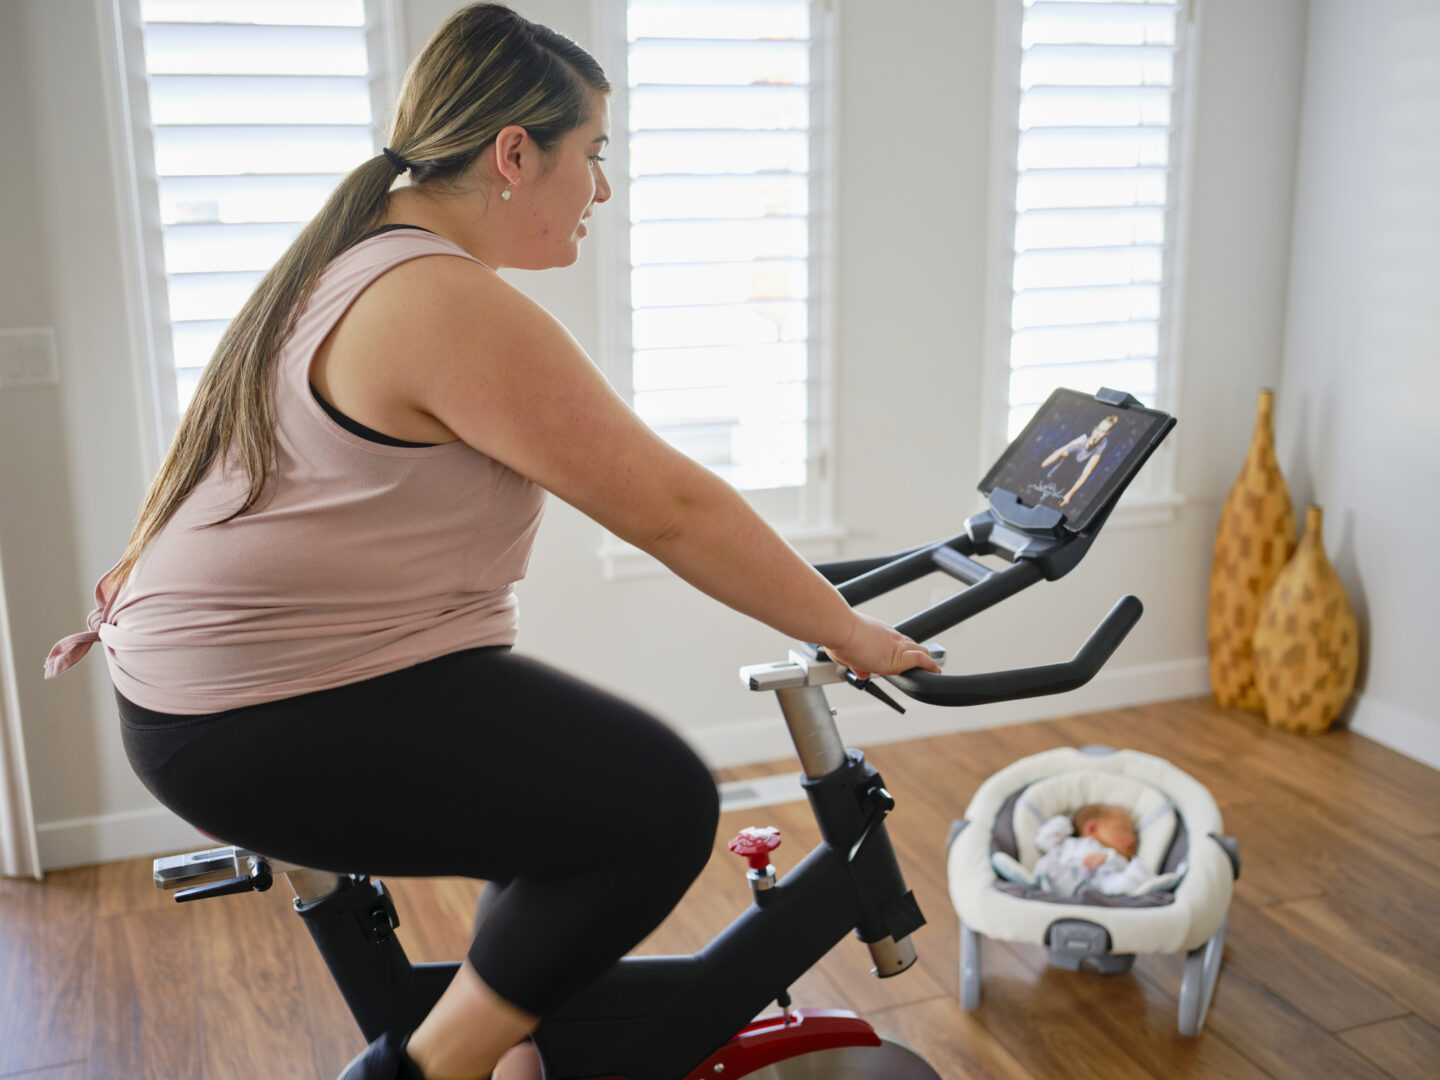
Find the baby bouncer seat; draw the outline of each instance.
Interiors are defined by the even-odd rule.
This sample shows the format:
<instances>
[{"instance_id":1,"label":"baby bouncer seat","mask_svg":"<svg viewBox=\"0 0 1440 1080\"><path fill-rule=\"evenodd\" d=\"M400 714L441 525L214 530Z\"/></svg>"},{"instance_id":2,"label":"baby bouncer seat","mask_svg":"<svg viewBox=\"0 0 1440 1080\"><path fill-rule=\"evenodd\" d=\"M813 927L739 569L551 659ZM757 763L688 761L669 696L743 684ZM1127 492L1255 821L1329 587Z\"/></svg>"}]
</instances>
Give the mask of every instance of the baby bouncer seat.
<instances>
[{"instance_id":1,"label":"baby bouncer seat","mask_svg":"<svg viewBox=\"0 0 1440 1080\"><path fill-rule=\"evenodd\" d=\"M1131 750L1062 747L1022 758L984 781L951 833L948 863L949 892L960 919L961 1004L968 1011L980 1005L982 938L1046 945L1052 966L1111 974L1129 970L1137 953L1186 952L1177 1026L1184 1036L1200 1034L1219 973L1228 907L1240 865L1238 842L1224 835L1220 813L1210 793L1192 777L1160 757ZM1156 875L1138 895L1105 895L1089 888L1062 897L1036 888L1028 873L1040 855L1035 838L1045 821L1093 802L1125 807L1135 824L1138 846L1135 857Z\"/></svg>"}]
</instances>

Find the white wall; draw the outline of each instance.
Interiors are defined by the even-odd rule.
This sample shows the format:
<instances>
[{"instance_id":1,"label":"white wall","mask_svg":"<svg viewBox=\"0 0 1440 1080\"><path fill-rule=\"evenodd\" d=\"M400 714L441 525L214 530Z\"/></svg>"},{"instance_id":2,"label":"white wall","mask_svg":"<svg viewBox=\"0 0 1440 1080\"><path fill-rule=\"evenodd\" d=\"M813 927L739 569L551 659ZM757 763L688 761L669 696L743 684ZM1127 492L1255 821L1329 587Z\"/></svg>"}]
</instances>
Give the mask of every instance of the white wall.
<instances>
[{"instance_id":1,"label":"white wall","mask_svg":"<svg viewBox=\"0 0 1440 1080\"><path fill-rule=\"evenodd\" d=\"M1362 652L1360 691L1350 726L1440 767L1440 713L1426 656L1435 637L1435 603L1440 597L1440 571L1428 545L1440 527L1437 404L1440 394L1440 206L1436 198L1440 153L1440 7L1429 0L1312 0L1294 217L1292 274L1276 439L1298 506L1313 502L1325 510L1324 540L1360 617Z\"/></svg>"},{"instance_id":2,"label":"white wall","mask_svg":"<svg viewBox=\"0 0 1440 1080\"><path fill-rule=\"evenodd\" d=\"M120 551L144 486L116 207L101 77L101 32L91 0L25 0L0 6L3 171L0 328L54 324L60 344L60 389L0 393L0 540L20 672L19 689L46 866L148 853L188 841L127 770L100 656L55 683L39 680L39 662L53 640L81 627L94 582ZM989 0L841 0L838 423L839 507L847 555L890 550L952 533L975 507L974 486L984 471L979 444L994 4ZM848 691L834 696L846 734L862 743L1206 691L1203 622L1210 547L1219 505L1244 455L1256 390L1279 379L1306 3L1301 0L1206 0L1199 68L1190 254L1184 269L1184 371L1173 438L1183 503L1169 523L1124 529L1114 522L1078 573L1029 593L949 638L955 671L1066 659L1119 595L1133 591L1147 603L1146 618L1095 684L1071 695L959 713L917 706L901 718ZM666 577L606 583L596 556L600 529L562 505L552 504L523 593L523 648L642 701L670 720L718 764L782 756L789 751L771 705L738 686L738 666L783 657L787 642ZM600 351L600 259L592 249L574 268L524 278L594 354ZM521 9L593 46L592 0L528 0ZM402 0L410 52L452 6L448 0ZM920 583L896 603L925 604L933 586Z\"/></svg>"},{"instance_id":3,"label":"white wall","mask_svg":"<svg viewBox=\"0 0 1440 1080\"><path fill-rule=\"evenodd\" d=\"M121 224L112 178L111 139L101 78L102 44L95 0L23 0L0 5L0 85L7 108L0 110L4 188L0 190L0 328L50 326L56 329L59 387L0 391L0 532L19 697L42 860L47 867L85 862L195 833L176 826L139 785L125 760L103 662L61 681L43 682L40 665L54 640L83 628L95 581L116 560L130 529L145 482L119 242Z\"/></svg>"}]
</instances>

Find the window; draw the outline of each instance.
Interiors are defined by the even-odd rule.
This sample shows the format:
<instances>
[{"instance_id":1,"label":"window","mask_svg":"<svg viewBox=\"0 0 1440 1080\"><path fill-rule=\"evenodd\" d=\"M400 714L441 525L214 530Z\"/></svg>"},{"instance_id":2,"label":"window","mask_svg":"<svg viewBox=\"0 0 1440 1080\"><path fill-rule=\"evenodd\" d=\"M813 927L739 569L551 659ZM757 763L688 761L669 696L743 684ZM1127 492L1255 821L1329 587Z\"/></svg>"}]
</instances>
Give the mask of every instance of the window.
<instances>
[{"instance_id":1,"label":"window","mask_svg":"<svg viewBox=\"0 0 1440 1080\"><path fill-rule=\"evenodd\" d=\"M1149 405L1169 406L1173 381L1174 293L1180 194L1185 40L1189 27L1184 4L1163 0L1000 0L1002 43L998 155L1010 170L998 187L1014 196L1003 217L1014 226L998 254L1004 282L996 302L1005 328L997 349L1004 357L990 405L1006 418L1004 432L992 432L994 445L1014 437L1053 388L1064 385L1091 392L1104 385L1129 391Z\"/></svg>"},{"instance_id":2,"label":"window","mask_svg":"<svg viewBox=\"0 0 1440 1080\"><path fill-rule=\"evenodd\" d=\"M263 276L347 172L379 151L375 115L384 113L391 88L376 75L387 68L388 42L364 0L141 0L121 21L121 49L131 73L143 57L144 85L129 84L135 194L147 222L139 241L141 259L151 267L151 309L168 313L168 322L155 318L151 344L159 369L155 374L161 445L167 442L226 326Z\"/></svg>"},{"instance_id":3,"label":"window","mask_svg":"<svg viewBox=\"0 0 1440 1080\"><path fill-rule=\"evenodd\" d=\"M610 305L630 317L610 335L613 352L629 361L614 380L630 393L637 412L667 441L738 486L767 517L780 524L814 523L824 518L825 267L828 195L826 161L826 4L800 0L617 0L601 11L614 38L605 56L611 72L624 71L612 108L616 125L626 124L629 138L615 140L611 171L617 217L626 222L615 245L622 293Z\"/></svg>"}]
</instances>

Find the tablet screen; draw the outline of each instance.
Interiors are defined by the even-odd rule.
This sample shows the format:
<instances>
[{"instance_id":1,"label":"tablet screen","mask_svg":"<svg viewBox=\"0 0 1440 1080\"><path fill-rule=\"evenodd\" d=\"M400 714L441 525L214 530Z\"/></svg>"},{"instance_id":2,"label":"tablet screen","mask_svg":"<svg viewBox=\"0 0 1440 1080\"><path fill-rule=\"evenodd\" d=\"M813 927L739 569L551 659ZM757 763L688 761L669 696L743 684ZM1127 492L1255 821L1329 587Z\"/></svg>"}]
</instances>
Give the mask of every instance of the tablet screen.
<instances>
[{"instance_id":1,"label":"tablet screen","mask_svg":"<svg viewBox=\"0 0 1440 1080\"><path fill-rule=\"evenodd\" d=\"M1065 515L1064 527L1072 532L1081 530L1121 492L1175 421L1169 415L1134 404L1115 406L1074 390L1058 389L1051 395L988 473L979 489L987 495L998 488L1014 494L1026 507L1045 506Z\"/></svg>"}]
</instances>

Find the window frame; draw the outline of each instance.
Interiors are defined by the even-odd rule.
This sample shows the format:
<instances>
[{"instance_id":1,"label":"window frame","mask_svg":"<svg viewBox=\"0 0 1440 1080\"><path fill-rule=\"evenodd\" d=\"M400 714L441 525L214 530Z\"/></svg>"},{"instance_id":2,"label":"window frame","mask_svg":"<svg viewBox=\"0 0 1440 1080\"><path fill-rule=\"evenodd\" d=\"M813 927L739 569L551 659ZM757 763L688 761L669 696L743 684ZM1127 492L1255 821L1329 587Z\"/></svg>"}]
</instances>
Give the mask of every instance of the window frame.
<instances>
[{"instance_id":1,"label":"window frame","mask_svg":"<svg viewBox=\"0 0 1440 1080\"><path fill-rule=\"evenodd\" d=\"M136 401L142 435L140 453L145 479L156 474L180 421L161 216L139 0L95 0L102 34L102 80L105 92L116 203L121 229L122 273ZM400 24L398 0L364 0L374 151L379 152L404 72L403 54L397 31Z\"/></svg>"},{"instance_id":2,"label":"window frame","mask_svg":"<svg viewBox=\"0 0 1440 1080\"><path fill-rule=\"evenodd\" d=\"M995 0L994 75L989 153L991 162L990 225L987 238L987 267L979 452L982 463L996 460L1009 443L1008 428L1017 188L1023 0ZM1172 122L1165 219L1166 240L1162 270L1162 300L1156 373L1156 407L1172 414L1177 410L1182 369L1184 276L1192 204L1193 144L1199 28L1198 0L1179 0ZM1162 444L1123 496L1109 521L1111 528L1167 524L1175 520L1185 499L1176 487L1177 465L1174 439Z\"/></svg>"},{"instance_id":3,"label":"window frame","mask_svg":"<svg viewBox=\"0 0 1440 1080\"><path fill-rule=\"evenodd\" d=\"M815 561L837 555L846 532L835 519L836 496L834 471L835 361L838 311L835 303L837 246L839 13L836 0L810 0L810 113L809 236L807 318L807 476L803 487L740 492L805 557ZM614 192L604 213L595 216L600 264L598 306L602 369L624 401L633 402L633 372L628 139L615 136L607 150L607 172ZM598 58L612 81L611 127L629 134L627 0L596 0ZM597 551L606 580L653 577L668 572L656 559L606 532Z\"/></svg>"}]
</instances>

